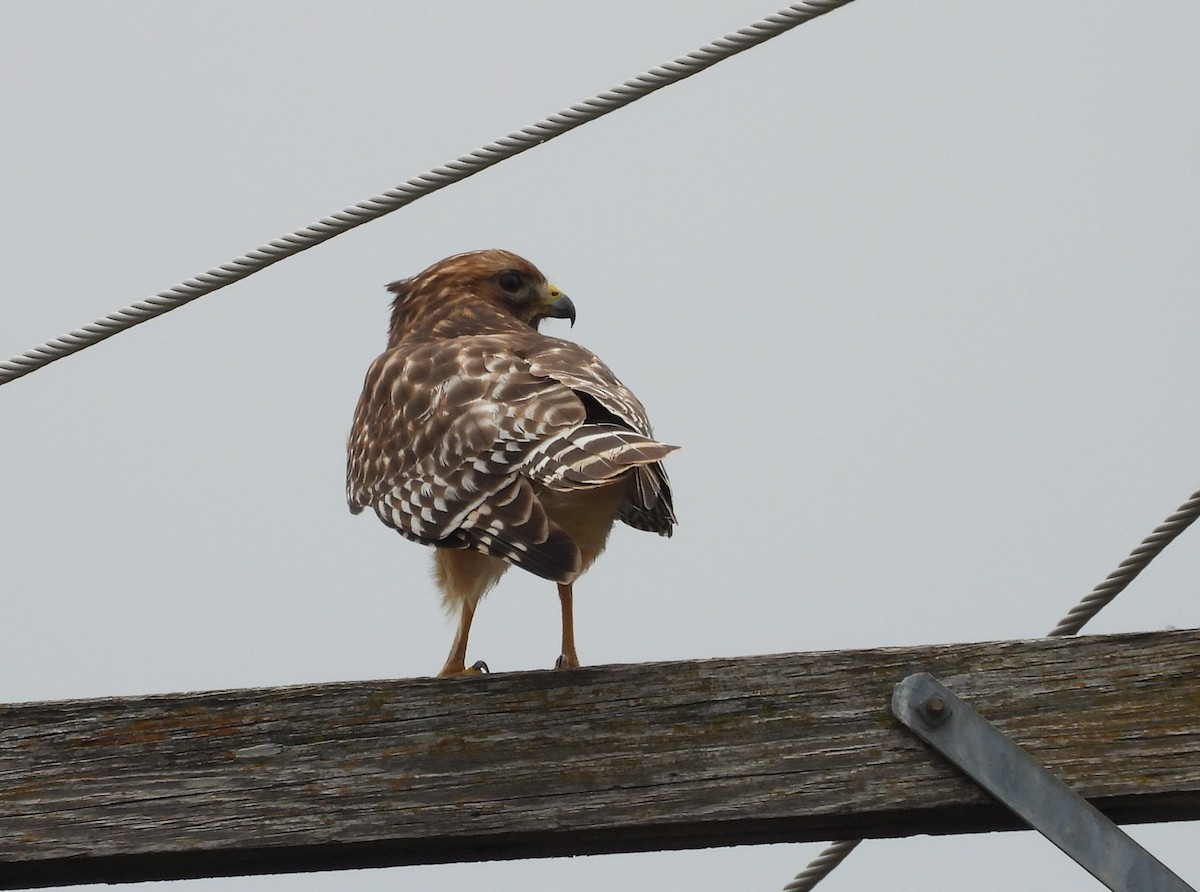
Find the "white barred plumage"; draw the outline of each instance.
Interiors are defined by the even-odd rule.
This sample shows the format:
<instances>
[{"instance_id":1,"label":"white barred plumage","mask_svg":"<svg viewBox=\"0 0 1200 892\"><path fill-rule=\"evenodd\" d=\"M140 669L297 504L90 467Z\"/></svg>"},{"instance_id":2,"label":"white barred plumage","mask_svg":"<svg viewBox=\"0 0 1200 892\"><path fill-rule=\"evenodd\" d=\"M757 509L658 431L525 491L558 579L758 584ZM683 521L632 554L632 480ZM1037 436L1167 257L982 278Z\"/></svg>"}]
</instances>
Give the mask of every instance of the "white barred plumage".
<instances>
[{"instance_id":1,"label":"white barred plumage","mask_svg":"<svg viewBox=\"0 0 1200 892\"><path fill-rule=\"evenodd\" d=\"M436 573L447 609L459 612L459 629L441 675L464 673L467 639L477 603L511 563L558 584L563 621L560 668L578 666L573 634L572 583L601 552L617 518L636 528L670 536L675 521L670 485L661 460L676 448L656 441L643 406L598 357L575 343L539 334L537 326L546 317L574 318L574 304L527 261L507 251L491 250L455 255L388 287L395 294L387 350L371 364L356 411L348 446L347 499L354 514L370 506L384 522L412 540L435 546Z\"/></svg>"}]
</instances>

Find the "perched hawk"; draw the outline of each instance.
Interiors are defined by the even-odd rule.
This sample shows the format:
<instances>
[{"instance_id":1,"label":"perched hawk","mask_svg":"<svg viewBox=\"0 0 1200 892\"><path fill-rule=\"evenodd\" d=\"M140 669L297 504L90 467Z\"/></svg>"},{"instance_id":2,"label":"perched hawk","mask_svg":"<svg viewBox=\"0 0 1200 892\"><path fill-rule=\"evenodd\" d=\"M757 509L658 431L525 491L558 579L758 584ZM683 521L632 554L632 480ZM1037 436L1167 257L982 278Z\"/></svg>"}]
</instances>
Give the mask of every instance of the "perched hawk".
<instances>
[{"instance_id":1,"label":"perched hawk","mask_svg":"<svg viewBox=\"0 0 1200 892\"><path fill-rule=\"evenodd\" d=\"M511 563L557 584L562 614L562 646L557 668L578 667L573 631L571 586L603 550L612 525L618 519L636 528L670 536L675 521L670 486L661 460L676 448L655 441L643 405L593 353L571 342L538 333L538 324L547 317L575 320L574 303L527 261L507 251L489 250L455 255L388 287L394 295L387 349L369 368L348 442L347 497L352 513L371 507L381 520L408 538L435 547L435 573L447 611L459 613L458 631L440 676L464 673L468 636L476 605Z\"/></svg>"}]
</instances>

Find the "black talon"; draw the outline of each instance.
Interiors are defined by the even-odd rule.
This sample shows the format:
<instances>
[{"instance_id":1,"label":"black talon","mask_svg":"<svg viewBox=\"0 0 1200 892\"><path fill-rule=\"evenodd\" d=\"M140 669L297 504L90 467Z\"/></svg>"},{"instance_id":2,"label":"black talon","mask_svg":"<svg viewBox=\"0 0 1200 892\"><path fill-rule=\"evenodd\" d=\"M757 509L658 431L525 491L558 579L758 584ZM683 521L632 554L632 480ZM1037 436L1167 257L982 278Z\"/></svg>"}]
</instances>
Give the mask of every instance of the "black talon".
<instances>
[{"instance_id":1,"label":"black talon","mask_svg":"<svg viewBox=\"0 0 1200 892\"><path fill-rule=\"evenodd\" d=\"M469 671L481 674L490 674L490 670L486 662L480 660L473 663Z\"/></svg>"}]
</instances>

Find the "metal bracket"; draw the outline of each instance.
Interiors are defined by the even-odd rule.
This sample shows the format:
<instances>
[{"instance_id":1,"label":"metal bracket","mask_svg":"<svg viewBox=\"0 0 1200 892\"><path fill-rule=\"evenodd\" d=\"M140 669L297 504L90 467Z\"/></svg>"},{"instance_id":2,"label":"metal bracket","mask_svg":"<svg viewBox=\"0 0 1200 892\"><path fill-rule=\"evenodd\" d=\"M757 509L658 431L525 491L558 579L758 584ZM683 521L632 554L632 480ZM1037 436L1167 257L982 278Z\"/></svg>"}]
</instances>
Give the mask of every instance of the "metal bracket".
<instances>
[{"instance_id":1,"label":"metal bracket","mask_svg":"<svg viewBox=\"0 0 1200 892\"><path fill-rule=\"evenodd\" d=\"M1115 892L1196 892L1122 830L927 672L911 675L895 686L891 704L893 715L970 778Z\"/></svg>"}]
</instances>

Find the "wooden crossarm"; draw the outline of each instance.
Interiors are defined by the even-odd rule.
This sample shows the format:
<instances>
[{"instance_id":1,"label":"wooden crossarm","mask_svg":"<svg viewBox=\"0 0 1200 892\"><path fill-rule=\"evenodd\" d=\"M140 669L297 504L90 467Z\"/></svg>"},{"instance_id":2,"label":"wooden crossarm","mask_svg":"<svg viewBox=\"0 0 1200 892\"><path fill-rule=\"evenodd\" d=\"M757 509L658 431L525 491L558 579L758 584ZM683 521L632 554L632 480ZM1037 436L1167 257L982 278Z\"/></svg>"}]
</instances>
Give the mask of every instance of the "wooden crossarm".
<instances>
[{"instance_id":1,"label":"wooden crossarm","mask_svg":"<svg viewBox=\"0 0 1200 892\"><path fill-rule=\"evenodd\" d=\"M783 655L506 674L448 680L414 679L0 706L0 888L687 848L722 845L1016 829L1017 821L905 730L888 712L892 685L913 672L929 671L1118 822L1200 819L1200 631L1171 632Z\"/></svg>"}]
</instances>

